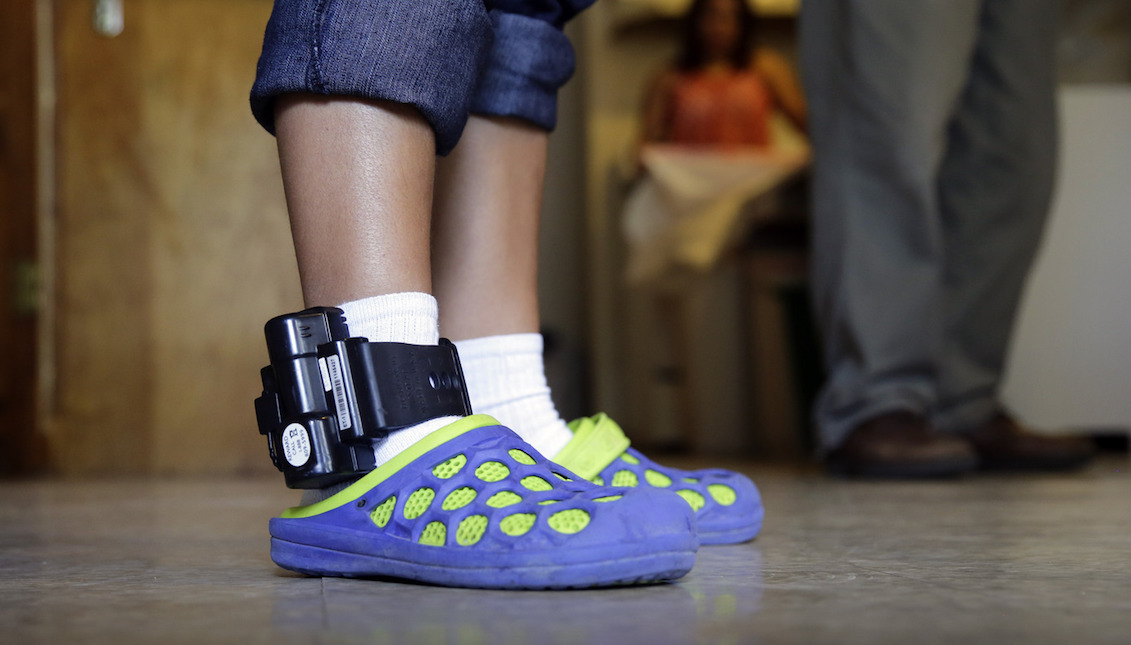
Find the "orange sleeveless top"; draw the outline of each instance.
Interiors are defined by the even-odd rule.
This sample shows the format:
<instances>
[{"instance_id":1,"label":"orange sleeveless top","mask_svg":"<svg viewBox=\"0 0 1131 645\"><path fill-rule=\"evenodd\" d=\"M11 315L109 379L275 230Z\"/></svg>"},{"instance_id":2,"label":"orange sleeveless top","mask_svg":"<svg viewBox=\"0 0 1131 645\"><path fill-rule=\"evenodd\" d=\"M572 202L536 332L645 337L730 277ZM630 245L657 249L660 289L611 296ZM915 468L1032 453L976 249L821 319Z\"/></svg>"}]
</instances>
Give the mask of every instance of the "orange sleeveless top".
<instances>
[{"instance_id":1,"label":"orange sleeveless top","mask_svg":"<svg viewBox=\"0 0 1131 645\"><path fill-rule=\"evenodd\" d=\"M694 146L766 146L770 145L769 124L772 108L772 99L769 91L759 74L749 69L722 73L710 72L678 73L671 92L667 115L670 143Z\"/></svg>"}]
</instances>

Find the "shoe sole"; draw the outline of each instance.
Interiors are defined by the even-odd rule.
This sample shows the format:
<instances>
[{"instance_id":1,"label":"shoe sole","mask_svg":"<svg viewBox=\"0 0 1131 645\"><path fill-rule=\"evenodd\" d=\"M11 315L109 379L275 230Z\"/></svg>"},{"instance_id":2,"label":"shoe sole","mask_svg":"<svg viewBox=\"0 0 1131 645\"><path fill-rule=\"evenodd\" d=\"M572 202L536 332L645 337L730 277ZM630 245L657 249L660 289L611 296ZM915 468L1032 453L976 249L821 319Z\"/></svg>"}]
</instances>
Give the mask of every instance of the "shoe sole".
<instances>
[{"instance_id":1,"label":"shoe sole","mask_svg":"<svg viewBox=\"0 0 1131 645\"><path fill-rule=\"evenodd\" d=\"M306 575L353 578L383 578L448 586L494 589L576 589L667 582L680 578L690 572L695 560L695 550L680 549L561 565L544 562L553 556L530 559L542 562L516 566L455 568L450 566L435 566L374 555L342 552L272 537L271 558L280 567Z\"/></svg>"},{"instance_id":2,"label":"shoe sole","mask_svg":"<svg viewBox=\"0 0 1131 645\"><path fill-rule=\"evenodd\" d=\"M1081 469L1092 461L1092 456L1083 456L1080 457L1032 460L1012 459L990 459L983 457L979 465L978 469L984 472L1066 472Z\"/></svg>"},{"instance_id":3,"label":"shoe sole","mask_svg":"<svg viewBox=\"0 0 1131 645\"><path fill-rule=\"evenodd\" d=\"M954 459L954 460L930 462L915 464L900 463L896 464L874 464L856 465L833 462L826 463L826 469L831 475L847 478L882 479L953 479L972 472L977 469L979 463L977 459Z\"/></svg>"},{"instance_id":4,"label":"shoe sole","mask_svg":"<svg viewBox=\"0 0 1131 645\"><path fill-rule=\"evenodd\" d=\"M742 525L715 530L705 530L700 526L698 533L701 545L723 545L744 543L754 539L759 534L762 527L764 516L764 508L759 505L757 514L751 517L751 521Z\"/></svg>"},{"instance_id":5,"label":"shoe sole","mask_svg":"<svg viewBox=\"0 0 1131 645\"><path fill-rule=\"evenodd\" d=\"M753 540L760 532L762 524L760 521L755 525L724 531L704 532L700 531L699 536L701 544L705 546L714 545L740 544Z\"/></svg>"}]
</instances>

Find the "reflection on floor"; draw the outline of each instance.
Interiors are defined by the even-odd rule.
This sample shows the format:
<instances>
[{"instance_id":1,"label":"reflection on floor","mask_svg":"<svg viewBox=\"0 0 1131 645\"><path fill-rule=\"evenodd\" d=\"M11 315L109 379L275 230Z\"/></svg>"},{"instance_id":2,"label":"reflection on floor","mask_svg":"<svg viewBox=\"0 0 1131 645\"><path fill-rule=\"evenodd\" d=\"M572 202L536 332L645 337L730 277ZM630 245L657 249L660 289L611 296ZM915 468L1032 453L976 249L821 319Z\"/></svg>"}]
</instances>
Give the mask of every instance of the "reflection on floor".
<instances>
[{"instance_id":1,"label":"reflection on floor","mask_svg":"<svg viewBox=\"0 0 1131 645\"><path fill-rule=\"evenodd\" d=\"M1131 641L1131 479L1128 459L1107 457L1082 474L1032 477L970 477L959 481L924 483L866 483L832 480L815 473L737 464L760 483L768 508L765 532L750 545L702 548L694 571L678 584L600 591L542 592L467 591L388 582L305 578L276 569L267 556L266 519L299 497L276 481L38 482L0 483L0 643L448 643L885 643L1063 643Z\"/></svg>"}]
</instances>

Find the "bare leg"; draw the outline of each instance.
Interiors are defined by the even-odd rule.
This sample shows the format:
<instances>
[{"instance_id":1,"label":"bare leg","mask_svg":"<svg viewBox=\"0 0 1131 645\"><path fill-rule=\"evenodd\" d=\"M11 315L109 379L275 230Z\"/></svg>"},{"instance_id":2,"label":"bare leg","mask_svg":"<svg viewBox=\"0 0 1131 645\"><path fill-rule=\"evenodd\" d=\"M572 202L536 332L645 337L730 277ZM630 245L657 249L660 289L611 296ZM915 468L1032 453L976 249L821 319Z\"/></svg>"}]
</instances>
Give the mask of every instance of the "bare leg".
<instances>
[{"instance_id":1,"label":"bare leg","mask_svg":"<svg viewBox=\"0 0 1131 645\"><path fill-rule=\"evenodd\" d=\"M305 303L309 306L332 305L376 295L403 292L431 292L429 249L431 198L435 168L435 143L432 129L414 108L394 103L307 95L290 95L279 99L276 109L279 154Z\"/></svg>"},{"instance_id":2,"label":"bare leg","mask_svg":"<svg viewBox=\"0 0 1131 645\"><path fill-rule=\"evenodd\" d=\"M537 283L538 230L548 139L546 132L518 120L472 116L460 142L451 155L438 164L434 217L433 266L441 315L441 334L457 341L473 410L494 416L545 455L554 457L573 436L555 408L545 376L539 322Z\"/></svg>"},{"instance_id":3,"label":"bare leg","mask_svg":"<svg viewBox=\"0 0 1131 645\"><path fill-rule=\"evenodd\" d=\"M435 142L432 129L414 108L395 103L292 94L279 100L275 110L280 159L304 299L308 306L342 306L352 334L380 342L401 342L426 345L437 342L436 303L431 297L430 238L432 193L435 170ZM379 466L434 430L452 421L455 417L440 417L397 431L374 444L374 459ZM304 502L316 501L332 490L315 493Z\"/></svg>"},{"instance_id":4,"label":"bare leg","mask_svg":"<svg viewBox=\"0 0 1131 645\"><path fill-rule=\"evenodd\" d=\"M503 334L538 332L539 326L537 283L538 229L546 162L548 136L545 131L515 119L472 116L456 149L437 166L433 249L436 295L441 307L441 335L457 340Z\"/></svg>"}]
</instances>

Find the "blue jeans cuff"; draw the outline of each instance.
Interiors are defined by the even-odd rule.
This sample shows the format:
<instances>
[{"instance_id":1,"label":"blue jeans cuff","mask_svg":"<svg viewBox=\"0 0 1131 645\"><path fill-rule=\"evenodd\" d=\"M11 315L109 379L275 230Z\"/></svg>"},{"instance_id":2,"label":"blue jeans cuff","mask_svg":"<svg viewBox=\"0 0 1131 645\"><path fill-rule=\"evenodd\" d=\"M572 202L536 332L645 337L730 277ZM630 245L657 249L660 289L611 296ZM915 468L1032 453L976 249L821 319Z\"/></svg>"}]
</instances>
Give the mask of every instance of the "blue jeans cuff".
<instances>
[{"instance_id":1,"label":"blue jeans cuff","mask_svg":"<svg viewBox=\"0 0 1131 645\"><path fill-rule=\"evenodd\" d=\"M556 123L558 89L572 76L575 68L574 50L569 40L560 29L540 19L492 9L490 18L494 31L494 41L487 58L487 63L471 101L471 112L485 115L518 117L548 131L553 129Z\"/></svg>"},{"instance_id":2,"label":"blue jeans cuff","mask_svg":"<svg viewBox=\"0 0 1131 645\"><path fill-rule=\"evenodd\" d=\"M492 40L491 22L481 0L276 0L267 28L251 96L252 111L259 124L274 134L274 99L285 93L308 93L378 99L413 105L428 120L436 135L437 154L447 154L459 140L470 109L471 100Z\"/></svg>"}]
</instances>

